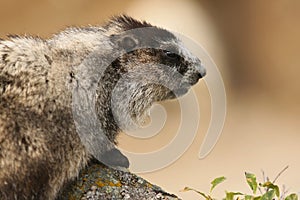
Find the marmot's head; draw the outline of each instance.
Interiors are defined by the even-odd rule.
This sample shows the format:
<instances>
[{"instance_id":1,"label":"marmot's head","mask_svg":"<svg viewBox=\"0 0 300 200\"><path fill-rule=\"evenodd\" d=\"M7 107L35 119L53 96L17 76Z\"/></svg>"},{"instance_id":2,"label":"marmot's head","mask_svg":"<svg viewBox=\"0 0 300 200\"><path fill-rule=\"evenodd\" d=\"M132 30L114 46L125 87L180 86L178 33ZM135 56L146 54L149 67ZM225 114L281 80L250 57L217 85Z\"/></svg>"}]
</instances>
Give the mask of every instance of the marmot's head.
<instances>
[{"instance_id":1,"label":"marmot's head","mask_svg":"<svg viewBox=\"0 0 300 200\"><path fill-rule=\"evenodd\" d=\"M176 98L186 93L192 85L196 84L199 79L205 76L206 72L199 59L191 54L184 46L182 42L172 33L164 29L153 26L148 23L138 21L127 16L121 16L113 19L105 28L112 44L113 44L118 51L122 52L118 58L112 63L110 69L119 75L116 81L113 89L111 98L112 110L115 118L118 122L126 125L130 124L126 119L129 117L138 123L145 116L145 112L149 109L153 102Z\"/></svg>"}]
</instances>

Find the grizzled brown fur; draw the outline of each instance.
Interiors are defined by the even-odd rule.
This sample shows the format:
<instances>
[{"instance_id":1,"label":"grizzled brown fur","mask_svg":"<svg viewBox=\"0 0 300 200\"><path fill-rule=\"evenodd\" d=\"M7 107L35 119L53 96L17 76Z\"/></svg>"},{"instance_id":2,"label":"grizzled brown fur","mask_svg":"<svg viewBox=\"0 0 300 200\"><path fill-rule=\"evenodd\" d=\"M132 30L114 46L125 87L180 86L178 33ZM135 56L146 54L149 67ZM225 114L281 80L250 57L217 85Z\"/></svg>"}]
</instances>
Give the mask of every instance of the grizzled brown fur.
<instances>
[{"instance_id":1,"label":"grizzled brown fur","mask_svg":"<svg viewBox=\"0 0 300 200\"><path fill-rule=\"evenodd\" d=\"M109 151L117 160L108 160L108 165L128 167L128 160L115 147L117 134L120 130L120 127L114 118L111 106L112 91L121 77L126 78L126 74L140 68L140 64L147 64L154 67L138 71L134 77L127 77L135 81L143 81L145 77L152 79L156 77L161 77L169 82L174 82L174 89L179 95L183 94L205 74L204 69L200 67L200 61L180 46L179 41L173 34L163 29L157 28L145 22L140 22L126 16L122 16L113 19L103 27L70 28L54 36L48 40L32 37L12 37L8 40L0 40L0 199L54 199L64 183L77 176L80 169L86 165L92 155L83 144L77 132L72 107L72 93L75 88L80 87L82 81L78 77L86 77L86 74L79 74L78 67L92 52L99 52L93 56L105 54L110 51L114 52L114 47L124 53L108 65L97 86L96 103L97 116L100 122L103 132L95 132L100 139L102 145L97 146L98 159ZM123 108L127 93L133 94L133 98L130 102L130 117L135 117L138 121L144 114L154 101L158 101L175 98L174 91L156 84L139 87L129 87L132 82L128 81L117 88L120 94L116 100L117 108ZM153 27L154 29L145 33L145 40L139 36L123 36L124 32L136 28L144 28ZM181 83L176 86L175 77L156 67L157 63L167 65L174 71L179 73L183 76L178 78ZM144 46L146 41L153 46L163 48L162 44L171 45L176 54L159 49L149 48L131 49ZM127 118L122 116L116 119L123 120L126 125ZM90 63L92 67L97 66L97 63ZM93 69L88 72L94 74Z\"/></svg>"}]
</instances>

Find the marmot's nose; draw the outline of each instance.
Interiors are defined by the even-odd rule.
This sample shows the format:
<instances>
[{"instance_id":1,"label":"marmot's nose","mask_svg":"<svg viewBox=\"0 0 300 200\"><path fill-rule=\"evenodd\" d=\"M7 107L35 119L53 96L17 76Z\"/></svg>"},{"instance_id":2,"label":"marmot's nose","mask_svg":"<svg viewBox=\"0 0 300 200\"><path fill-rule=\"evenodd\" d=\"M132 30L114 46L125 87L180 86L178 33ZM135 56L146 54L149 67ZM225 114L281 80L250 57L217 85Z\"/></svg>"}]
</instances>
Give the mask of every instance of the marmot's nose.
<instances>
[{"instance_id":1,"label":"marmot's nose","mask_svg":"<svg viewBox=\"0 0 300 200\"><path fill-rule=\"evenodd\" d=\"M206 70L204 66L200 63L197 65L197 70L199 73L198 72L199 79L204 77L206 74Z\"/></svg>"}]
</instances>

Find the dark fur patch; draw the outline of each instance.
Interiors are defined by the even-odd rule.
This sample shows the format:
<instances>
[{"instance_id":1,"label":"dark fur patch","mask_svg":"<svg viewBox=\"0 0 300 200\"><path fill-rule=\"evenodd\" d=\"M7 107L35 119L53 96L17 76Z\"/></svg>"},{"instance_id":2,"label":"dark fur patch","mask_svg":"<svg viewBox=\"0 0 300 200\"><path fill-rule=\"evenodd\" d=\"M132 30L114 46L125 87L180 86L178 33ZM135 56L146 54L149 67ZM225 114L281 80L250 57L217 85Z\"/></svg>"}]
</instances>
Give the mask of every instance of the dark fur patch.
<instances>
[{"instance_id":1,"label":"dark fur patch","mask_svg":"<svg viewBox=\"0 0 300 200\"><path fill-rule=\"evenodd\" d=\"M142 58L144 63L157 62L158 64L162 64L167 66L176 68L176 69L179 73L183 75L187 72L189 63L187 63L185 59L180 55L175 52L152 48L142 48L144 49L139 49L128 52L120 57L122 57L121 61L120 59L116 59L112 64L113 67L117 69L122 69L123 66L126 66L126 62L131 60L130 59L133 57ZM145 54L148 58L148 60L145 59ZM126 72L126 70L124 70L120 72ZM172 53L169 56L168 53Z\"/></svg>"},{"instance_id":2,"label":"dark fur patch","mask_svg":"<svg viewBox=\"0 0 300 200\"><path fill-rule=\"evenodd\" d=\"M51 65L53 61L49 56L45 54L44 56L49 64L50 65Z\"/></svg>"},{"instance_id":3,"label":"dark fur patch","mask_svg":"<svg viewBox=\"0 0 300 200\"><path fill-rule=\"evenodd\" d=\"M20 38L20 36L16 34L8 34L7 37L11 39L18 38Z\"/></svg>"},{"instance_id":4,"label":"dark fur patch","mask_svg":"<svg viewBox=\"0 0 300 200\"><path fill-rule=\"evenodd\" d=\"M145 21L139 21L126 15L120 15L122 16L114 17L111 22L119 25L124 29L122 30L127 31L135 29L141 29L139 30L133 32L134 34L138 34L140 36L144 36L145 39L147 39L147 37L151 37L152 38L158 36L156 37L164 38L164 40L168 40L176 38L175 37L172 33L164 29L154 26L149 23ZM152 28L150 29L142 29L143 28Z\"/></svg>"},{"instance_id":5,"label":"dark fur patch","mask_svg":"<svg viewBox=\"0 0 300 200\"><path fill-rule=\"evenodd\" d=\"M8 54L3 54L2 57L2 61L5 63L7 63L7 60Z\"/></svg>"},{"instance_id":6,"label":"dark fur patch","mask_svg":"<svg viewBox=\"0 0 300 200\"><path fill-rule=\"evenodd\" d=\"M75 75L73 71L70 71L69 74L70 78L69 83L72 83L75 78Z\"/></svg>"},{"instance_id":7,"label":"dark fur patch","mask_svg":"<svg viewBox=\"0 0 300 200\"><path fill-rule=\"evenodd\" d=\"M0 74L0 92L4 93L6 90L7 85L12 84L13 84L14 80L13 82L13 79L9 79L7 75L5 76L1 76Z\"/></svg>"},{"instance_id":8,"label":"dark fur patch","mask_svg":"<svg viewBox=\"0 0 300 200\"><path fill-rule=\"evenodd\" d=\"M130 17L126 15L122 15L120 16L115 17L111 20L114 22L118 22L117 23L121 24L124 29L125 30L129 30L139 28L147 27L151 27L153 26L145 21L139 21Z\"/></svg>"}]
</instances>

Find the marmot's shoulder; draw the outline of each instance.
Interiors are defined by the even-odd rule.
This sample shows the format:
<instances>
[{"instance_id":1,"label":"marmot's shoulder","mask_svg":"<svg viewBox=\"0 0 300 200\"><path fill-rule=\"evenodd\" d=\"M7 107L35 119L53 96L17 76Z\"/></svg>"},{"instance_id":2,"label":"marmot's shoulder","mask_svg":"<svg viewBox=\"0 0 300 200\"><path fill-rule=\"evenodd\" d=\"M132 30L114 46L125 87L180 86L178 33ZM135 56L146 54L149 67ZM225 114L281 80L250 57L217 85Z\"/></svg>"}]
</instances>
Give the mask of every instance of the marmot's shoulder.
<instances>
[{"instance_id":1,"label":"marmot's shoulder","mask_svg":"<svg viewBox=\"0 0 300 200\"><path fill-rule=\"evenodd\" d=\"M47 66L51 65L53 60L59 60L67 62L71 62L73 60L68 60L69 56L74 58L83 57L95 49L104 48L109 45L107 42L107 36L101 28L93 27L88 27L86 28L69 28L61 32L46 40L36 37L10 36L8 40L0 40L0 67L1 71L5 67L13 68L10 66L15 66L19 70L28 70L32 63L35 66Z\"/></svg>"},{"instance_id":2,"label":"marmot's shoulder","mask_svg":"<svg viewBox=\"0 0 300 200\"><path fill-rule=\"evenodd\" d=\"M109 40L109 36L106 31L106 30L101 27L95 27L89 26L91 27L74 27L68 28L61 32L55 35L47 41L48 44L53 52L59 54L61 51L68 52L71 54L76 55L76 57L80 56L85 56L92 51L101 49L110 48L111 45Z\"/></svg>"}]
</instances>

